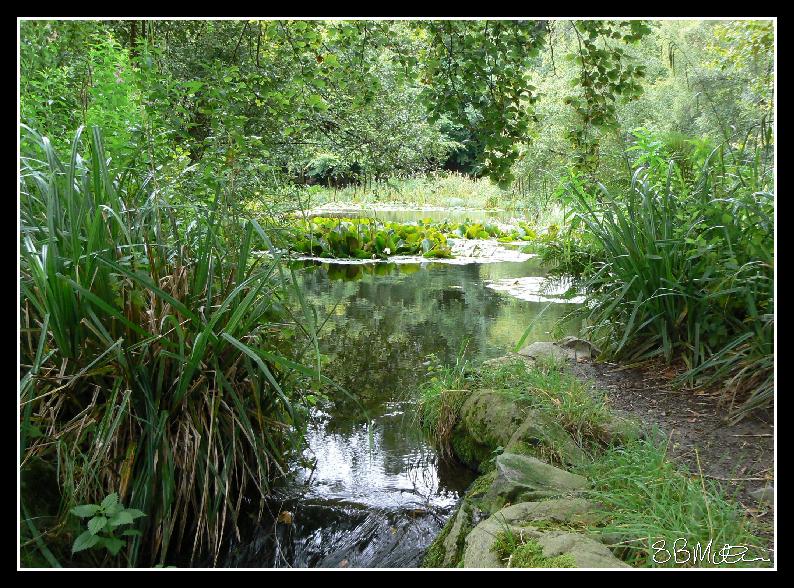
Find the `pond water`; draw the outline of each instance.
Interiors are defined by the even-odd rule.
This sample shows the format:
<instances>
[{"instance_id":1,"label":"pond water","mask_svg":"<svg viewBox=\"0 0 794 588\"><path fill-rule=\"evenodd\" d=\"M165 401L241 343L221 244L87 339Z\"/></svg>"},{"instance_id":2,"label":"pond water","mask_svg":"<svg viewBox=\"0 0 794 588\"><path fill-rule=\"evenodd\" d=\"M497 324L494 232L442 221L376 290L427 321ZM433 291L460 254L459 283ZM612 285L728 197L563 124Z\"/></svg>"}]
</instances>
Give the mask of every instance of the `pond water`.
<instances>
[{"instance_id":1,"label":"pond water","mask_svg":"<svg viewBox=\"0 0 794 588\"><path fill-rule=\"evenodd\" d=\"M520 262L474 263L463 265L432 262L420 263L337 264L303 260L299 274L307 300L327 322L320 333L321 351L330 358L324 373L339 382L356 400L338 394L332 405L316 410L309 427L307 445L294 476L272 495L264 518L244 542L232 545L221 565L252 567L416 567L475 475L463 466L442 461L421 433L416 418L416 391L433 362L452 363L463 348L467 359L477 361L499 356L512 349L530 323L535 321L527 341L548 340L561 332L552 332L556 322L574 308L574 304L522 299L489 286L509 280L544 276L535 258ZM567 323L562 334L576 334L579 324Z\"/></svg>"}]
</instances>

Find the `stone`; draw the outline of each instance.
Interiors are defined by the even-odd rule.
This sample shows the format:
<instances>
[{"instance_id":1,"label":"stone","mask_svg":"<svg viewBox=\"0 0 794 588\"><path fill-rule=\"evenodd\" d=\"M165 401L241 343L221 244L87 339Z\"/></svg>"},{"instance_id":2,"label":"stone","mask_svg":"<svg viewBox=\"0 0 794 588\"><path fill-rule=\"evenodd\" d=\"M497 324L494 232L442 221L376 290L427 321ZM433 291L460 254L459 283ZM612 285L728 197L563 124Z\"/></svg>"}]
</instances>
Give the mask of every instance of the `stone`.
<instances>
[{"instance_id":1,"label":"stone","mask_svg":"<svg viewBox=\"0 0 794 588\"><path fill-rule=\"evenodd\" d=\"M505 568L507 563L501 561L493 549L497 535L507 530L525 542L530 540L537 541L542 548L544 558L568 554L574 559L577 567L612 568L630 567L625 563L616 558L608 548L600 542L583 534L555 529L553 524L580 521L594 512L594 504L581 498L573 498L519 503L505 507L475 527L466 538L463 559L465 568ZM552 528L547 529L549 522ZM541 526L541 521L547 522Z\"/></svg>"},{"instance_id":2,"label":"stone","mask_svg":"<svg viewBox=\"0 0 794 588\"><path fill-rule=\"evenodd\" d=\"M505 447L505 451L509 453L526 453L528 449L530 454L541 458L549 454L557 457L562 463L570 465L579 465L587 461L587 456L565 429L548 414L537 410L530 410L523 422L515 431Z\"/></svg>"},{"instance_id":3,"label":"stone","mask_svg":"<svg viewBox=\"0 0 794 588\"><path fill-rule=\"evenodd\" d=\"M580 491L588 486L587 480L583 477L566 471L541 461L531 456L508 453L503 453L496 458L496 477L482 500L492 511L506 503L514 503L552 498Z\"/></svg>"},{"instance_id":4,"label":"stone","mask_svg":"<svg viewBox=\"0 0 794 588\"><path fill-rule=\"evenodd\" d=\"M551 531L543 533L537 540L543 549L543 556L550 557L567 554L573 557L578 568L629 568L630 566L616 557L604 544L583 534L566 532Z\"/></svg>"},{"instance_id":5,"label":"stone","mask_svg":"<svg viewBox=\"0 0 794 588\"><path fill-rule=\"evenodd\" d=\"M523 356L529 357L535 360L539 360L545 357L552 357L555 359L565 361L574 359L576 355L576 351L572 349L561 347L551 342L535 342L521 349L518 353Z\"/></svg>"},{"instance_id":6,"label":"stone","mask_svg":"<svg viewBox=\"0 0 794 588\"><path fill-rule=\"evenodd\" d=\"M454 567L458 562L465 535L469 531L471 523L471 511L463 505L457 512L452 526L449 533L445 538L443 544L445 553L442 563L443 567Z\"/></svg>"},{"instance_id":7,"label":"stone","mask_svg":"<svg viewBox=\"0 0 794 588\"><path fill-rule=\"evenodd\" d=\"M585 358L589 359L594 358L601 354L601 350L588 341L574 336L566 336L558 341L557 345L564 348L573 350L577 359L580 358Z\"/></svg>"},{"instance_id":8,"label":"stone","mask_svg":"<svg viewBox=\"0 0 794 588\"><path fill-rule=\"evenodd\" d=\"M465 433L475 442L493 449L506 446L515 431L524 420L527 410L509 396L493 390L474 391L464 403L461 409L459 426L463 427Z\"/></svg>"},{"instance_id":9,"label":"stone","mask_svg":"<svg viewBox=\"0 0 794 588\"><path fill-rule=\"evenodd\" d=\"M484 361L482 365L483 368L498 368L507 365L511 365L518 360L522 361L529 367L534 366L535 362L533 358L511 352L503 356Z\"/></svg>"},{"instance_id":10,"label":"stone","mask_svg":"<svg viewBox=\"0 0 794 588\"><path fill-rule=\"evenodd\" d=\"M774 505L774 487L770 485L765 486L750 492L750 496L757 500L760 503L765 503L770 505Z\"/></svg>"}]
</instances>

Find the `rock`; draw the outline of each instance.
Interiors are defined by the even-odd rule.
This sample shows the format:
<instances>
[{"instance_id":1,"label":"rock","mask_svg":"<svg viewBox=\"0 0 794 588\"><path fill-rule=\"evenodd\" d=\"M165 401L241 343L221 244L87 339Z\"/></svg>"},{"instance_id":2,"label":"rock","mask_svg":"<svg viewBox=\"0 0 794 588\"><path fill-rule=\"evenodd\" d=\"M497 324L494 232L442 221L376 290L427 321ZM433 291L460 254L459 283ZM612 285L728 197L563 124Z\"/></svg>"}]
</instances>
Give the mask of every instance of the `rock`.
<instances>
[{"instance_id":1,"label":"rock","mask_svg":"<svg viewBox=\"0 0 794 588\"><path fill-rule=\"evenodd\" d=\"M464 505L456 513L452 528L444 540L443 545L445 552L442 564L443 567L452 567L456 565L460 559L465 537L471 528L471 510Z\"/></svg>"},{"instance_id":2,"label":"rock","mask_svg":"<svg viewBox=\"0 0 794 588\"><path fill-rule=\"evenodd\" d=\"M533 358L511 352L506 355L492 359L484 361L482 365L483 368L497 368L506 365L511 365L518 360L522 360L530 367L534 365L535 361Z\"/></svg>"},{"instance_id":3,"label":"rock","mask_svg":"<svg viewBox=\"0 0 794 588\"><path fill-rule=\"evenodd\" d=\"M601 354L601 350L588 341L574 336L566 336L557 342L557 345L564 348L574 350L577 359L582 357L589 359L596 357Z\"/></svg>"},{"instance_id":4,"label":"rock","mask_svg":"<svg viewBox=\"0 0 794 588\"><path fill-rule=\"evenodd\" d=\"M534 521L543 520L561 522L569 522L575 520L583 520L585 516L595 512L595 503L582 498L571 498L553 499L534 502L523 502L506 506L498 511L498 519L508 524L519 524ZM593 515L592 520L596 520Z\"/></svg>"},{"instance_id":5,"label":"rock","mask_svg":"<svg viewBox=\"0 0 794 588\"><path fill-rule=\"evenodd\" d=\"M490 390L482 390L471 394L462 406L459 425L471 440L492 450L499 446L503 447L507 445L513 434L523 421L527 413L526 408L521 406L516 400L502 393Z\"/></svg>"},{"instance_id":6,"label":"rock","mask_svg":"<svg viewBox=\"0 0 794 588\"><path fill-rule=\"evenodd\" d=\"M576 443L567 431L547 413L535 410L530 410L523 422L515 431L504 448L507 453L527 453L542 458L549 454L556 456L563 464L578 465L588 460L586 454Z\"/></svg>"},{"instance_id":7,"label":"rock","mask_svg":"<svg viewBox=\"0 0 794 588\"><path fill-rule=\"evenodd\" d=\"M503 453L496 458L496 477L483 498L483 503L488 505L492 511L508 502L514 503L552 498L579 491L587 487L588 483L585 478L550 465L530 456L508 453Z\"/></svg>"},{"instance_id":8,"label":"rock","mask_svg":"<svg viewBox=\"0 0 794 588\"><path fill-rule=\"evenodd\" d=\"M506 526L504 522L496 518L495 514L477 525L466 537L463 558L464 568L500 568L505 567L496 554L492 549L497 535L504 530ZM521 532L521 528L509 526L510 530L516 532ZM539 533L533 532L534 536L539 536Z\"/></svg>"},{"instance_id":9,"label":"rock","mask_svg":"<svg viewBox=\"0 0 794 588\"><path fill-rule=\"evenodd\" d=\"M549 356L558 360L567 361L576 357L576 351L572 349L561 347L551 342L535 342L521 349L518 353L523 356L529 357L538 360Z\"/></svg>"},{"instance_id":10,"label":"rock","mask_svg":"<svg viewBox=\"0 0 794 588\"><path fill-rule=\"evenodd\" d=\"M544 557L552 557L567 554L573 557L578 568L627 568L632 567L619 559L602 543L584 535L576 533L550 531L542 534L538 541L542 548Z\"/></svg>"},{"instance_id":11,"label":"rock","mask_svg":"<svg viewBox=\"0 0 794 588\"><path fill-rule=\"evenodd\" d=\"M629 566L615 557L605 545L585 535L552 528L554 523L568 523L585 518L595 509L593 503L578 498L519 503L505 507L475 527L466 538L463 559L465 568L502 568L507 566L492 549L498 534L507 530L522 541L536 541L542 548L544 557L552 557L568 554L574 559L577 567L589 567L608 568ZM553 523L551 529L544 529L549 523Z\"/></svg>"},{"instance_id":12,"label":"rock","mask_svg":"<svg viewBox=\"0 0 794 588\"><path fill-rule=\"evenodd\" d=\"M765 503L770 505L774 505L774 486L768 485L750 492L750 496L757 500L760 503Z\"/></svg>"}]
</instances>

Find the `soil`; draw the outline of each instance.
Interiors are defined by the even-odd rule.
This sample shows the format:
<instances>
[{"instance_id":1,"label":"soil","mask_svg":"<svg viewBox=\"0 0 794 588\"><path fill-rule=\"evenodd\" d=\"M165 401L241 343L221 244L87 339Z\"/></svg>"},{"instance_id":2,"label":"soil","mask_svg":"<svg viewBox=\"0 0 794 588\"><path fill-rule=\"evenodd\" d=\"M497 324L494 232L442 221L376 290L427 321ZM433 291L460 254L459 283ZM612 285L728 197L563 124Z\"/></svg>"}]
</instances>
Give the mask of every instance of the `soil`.
<instances>
[{"instance_id":1,"label":"soil","mask_svg":"<svg viewBox=\"0 0 794 588\"><path fill-rule=\"evenodd\" d=\"M649 426L658 426L670 439L670 456L676 463L686 466L694 475L701 471L706 479L717 482L727 494L733 496L757 525L756 533L767 540L769 550L773 548L774 506L758 500L750 494L754 491L774 484L774 419L772 410L759 410L733 425L727 421L729 407L718 393L698 393L673 385L674 370L664 366L627 369L607 362L580 361L573 368L579 377L592 381L607 394L608 403L613 410L638 420Z\"/></svg>"}]
</instances>

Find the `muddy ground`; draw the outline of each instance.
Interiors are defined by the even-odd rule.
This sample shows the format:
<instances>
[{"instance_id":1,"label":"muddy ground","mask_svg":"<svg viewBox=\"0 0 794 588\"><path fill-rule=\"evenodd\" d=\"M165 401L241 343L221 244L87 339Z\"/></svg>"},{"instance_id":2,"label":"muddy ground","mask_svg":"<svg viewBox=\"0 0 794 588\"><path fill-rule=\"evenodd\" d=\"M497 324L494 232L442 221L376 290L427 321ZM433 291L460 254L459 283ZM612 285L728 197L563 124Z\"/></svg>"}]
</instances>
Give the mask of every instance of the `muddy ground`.
<instances>
[{"instance_id":1,"label":"muddy ground","mask_svg":"<svg viewBox=\"0 0 794 588\"><path fill-rule=\"evenodd\" d=\"M671 381L675 373L668 368L657 366L640 369L628 369L606 362L578 361L574 371L582 378L591 380L607 394L609 405L618 412L637 419L649 426L657 425L670 439L670 455L676 462L687 466L691 472L698 474L698 460L704 477L717 482L728 494L733 496L758 525L757 533L768 541L768 548L773 546L774 506L752 496L753 492L774 484L774 423L772 410L757 411L735 425L727 423L728 405L716 394L698 393L677 388Z\"/></svg>"}]
</instances>

